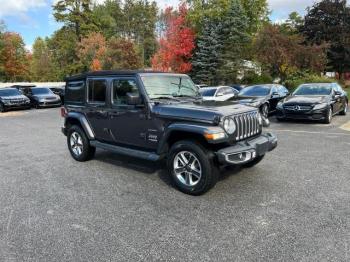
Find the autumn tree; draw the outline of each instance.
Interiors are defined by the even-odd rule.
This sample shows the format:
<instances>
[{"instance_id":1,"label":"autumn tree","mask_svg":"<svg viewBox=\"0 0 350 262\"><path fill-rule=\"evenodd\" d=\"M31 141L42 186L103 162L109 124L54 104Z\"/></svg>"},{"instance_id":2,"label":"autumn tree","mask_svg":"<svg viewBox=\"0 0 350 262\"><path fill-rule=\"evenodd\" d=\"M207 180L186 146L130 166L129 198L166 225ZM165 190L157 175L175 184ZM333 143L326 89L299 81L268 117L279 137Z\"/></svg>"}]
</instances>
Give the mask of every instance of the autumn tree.
<instances>
[{"instance_id":1,"label":"autumn tree","mask_svg":"<svg viewBox=\"0 0 350 262\"><path fill-rule=\"evenodd\" d=\"M181 4L179 8L178 12L176 12L170 8L166 9L168 19L166 28L165 36L160 39L160 47L158 51L152 59L152 67L157 70L168 71L172 71L181 73L185 73L189 72L192 68L190 61L195 46L194 41L195 36L193 31L187 22L186 18L188 10L185 4Z\"/></svg>"},{"instance_id":2,"label":"autumn tree","mask_svg":"<svg viewBox=\"0 0 350 262\"><path fill-rule=\"evenodd\" d=\"M142 62L140 57L138 54L134 43L129 40L121 38L116 38L112 37L114 38L109 39L107 43L107 47L104 58L103 63L103 69L111 70L130 69L138 69L142 66Z\"/></svg>"},{"instance_id":3,"label":"autumn tree","mask_svg":"<svg viewBox=\"0 0 350 262\"><path fill-rule=\"evenodd\" d=\"M297 34L292 35L284 33L278 25L266 25L259 33L255 41L255 51L257 60L266 66L272 76L279 77L283 81L291 74L299 70L310 70L308 71L319 73L323 71L325 64L324 50L323 47L312 45L304 45L305 39L301 36Z\"/></svg>"},{"instance_id":4,"label":"autumn tree","mask_svg":"<svg viewBox=\"0 0 350 262\"><path fill-rule=\"evenodd\" d=\"M0 60L3 61L3 72L5 81L20 81L28 79L28 64L27 53L24 42L22 38L19 34L10 32L4 32L2 38L3 36L3 47L0 55L1 59Z\"/></svg>"},{"instance_id":5,"label":"autumn tree","mask_svg":"<svg viewBox=\"0 0 350 262\"><path fill-rule=\"evenodd\" d=\"M1 82L4 78L5 77L4 64L3 52L4 48L4 38L5 26L4 22L0 20L0 80Z\"/></svg>"},{"instance_id":6,"label":"autumn tree","mask_svg":"<svg viewBox=\"0 0 350 262\"><path fill-rule=\"evenodd\" d=\"M87 70L96 71L102 69L102 61L104 58L106 51L106 41L104 36L100 33L92 33L84 38L78 43L77 52L78 57L83 65L85 69L84 71L89 71Z\"/></svg>"}]
</instances>

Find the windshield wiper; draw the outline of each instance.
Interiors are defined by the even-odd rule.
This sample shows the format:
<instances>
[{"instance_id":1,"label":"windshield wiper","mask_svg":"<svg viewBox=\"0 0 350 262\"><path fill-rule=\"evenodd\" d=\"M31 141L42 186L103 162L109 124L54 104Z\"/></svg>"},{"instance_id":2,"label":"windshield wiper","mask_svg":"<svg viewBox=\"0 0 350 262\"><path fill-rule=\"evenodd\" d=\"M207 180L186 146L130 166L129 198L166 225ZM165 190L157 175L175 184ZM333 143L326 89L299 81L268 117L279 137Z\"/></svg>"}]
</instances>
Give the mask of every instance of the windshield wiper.
<instances>
[{"instance_id":1,"label":"windshield wiper","mask_svg":"<svg viewBox=\"0 0 350 262\"><path fill-rule=\"evenodd\" d=\"M158 100L156 99L163 100L171 100L180 101L180 100L176 98L173 96L172 96L165 94L166 95L160 94L156 94L154 95L159 95L159 97L155 97L151 99L154 100Z\"/></svg>"},{"instance_id":2,"label":"windshield wiper","mask_svg":"<svg viewBox=\"0 0 350 262\"><path fill-rule=\"evenodd\" d=\"M198 99L196 100L201 99L203 98L200 96L195 96L180 94L182 95L174 95L174 97L187 98L189 98Z\"/></svg>"}]
</instances>

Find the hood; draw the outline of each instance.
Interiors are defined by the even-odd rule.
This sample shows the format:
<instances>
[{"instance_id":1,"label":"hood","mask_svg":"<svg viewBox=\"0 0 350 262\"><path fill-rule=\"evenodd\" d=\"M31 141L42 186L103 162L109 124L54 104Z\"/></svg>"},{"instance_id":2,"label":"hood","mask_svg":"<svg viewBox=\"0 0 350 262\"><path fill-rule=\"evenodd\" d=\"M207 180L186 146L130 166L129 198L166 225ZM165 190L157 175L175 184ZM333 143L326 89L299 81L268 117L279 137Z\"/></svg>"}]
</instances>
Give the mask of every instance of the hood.
<instances>
[{"instance_id":1,"label":"hood","mask_svg":"<svg viewBox=\"0 0 350 262\"><path fill-rule=\"evenodd\" d=\"M260 97L244 96L238 96L237 99L238 100L240 104L245 104L258 103L262 103L266 101L266 98L264 97Z\"/></svg>"},{"instance_id":2,"label":"hood","mask_svg":"<svg viewBox=\"0 0 350 262\"><path fill-rule=\"evenodd\" d=\"M26 96L22 95L18 95L14 96L0 96L1 99L6 100L27 100L28 98Z\"/></svg>"},{"instance_id":3,"label":"hood","mask_svg":"<svg viewBox=\"0 0 350 262\"><path fill-rule=\"evenodd\" d=\"M291 104L306 105L323 103L328 102L329 98L328 96L290 96L286 98L285 98L283 102L286 105Z\"/></svg>"},{"instance_id":4,"label":"hood","mask_svg":"<svg viewBox=\"0 0 350 262\"><path fill-rule=\"evenodd\" d=\"M188 119L193 121L218 122L222 116L229 116L234 114L248 112L254 110L253 108L246 106L229 102L203 101L198 102L175 103L167 104L162 103L154 105L153 112L161 117L168 118Z\"/></svg>"}]
</instances>

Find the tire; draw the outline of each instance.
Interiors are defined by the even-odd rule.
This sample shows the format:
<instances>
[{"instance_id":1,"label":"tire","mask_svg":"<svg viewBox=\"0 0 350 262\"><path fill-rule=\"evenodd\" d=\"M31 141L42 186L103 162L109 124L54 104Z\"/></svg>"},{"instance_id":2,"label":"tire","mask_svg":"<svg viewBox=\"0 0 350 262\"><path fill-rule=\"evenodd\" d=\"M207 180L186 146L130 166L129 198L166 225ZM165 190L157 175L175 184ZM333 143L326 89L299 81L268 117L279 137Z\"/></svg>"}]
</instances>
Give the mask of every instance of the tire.
<instances>
[{"instance_id":1,"label":"tire","mask_svg":"<svg viewBox=\"0 0 350 262\"><path fill-rule=\"evenodd\" d=\"M68 148L72 156L76 161L83 162L90 160L94 157L96 149L93 147L91 147L88 139L84 131L83 131L81 127L75 125L75 126L70 127L67 133L67 142Z\"/></svg>"},{"instance_id":2,"label":"tire","mask_svg":"<svg viewBox=\"0 0 350 262\"><path fill-rule=\"evenodd\" d=\"M326 124L330 124L332 120L333 116L333 110L331 106L327 111L327 113L325 117L325 120L323 122Z\"/></svg>"},{"instance_id":3,"label":"tire","mask_svg":"<svg viewBox=\"0 0 350 262\"><path fill-rule=\"evenodd\" d=\"M347 115L348 107L348 102L346 101L345 100L344 107L343 111L340 112L340 115L344 115L342 116Z\"/></svg>"},{"instance_id":4,"label":"tire","mask_svg":"<svg viewBox=\"0 0 350 262\"><path fill-rule=\"evenodd\" d=\"M260 156L256 157L253 161L249 162L248 163L243 165L243 167L247 168L251 168L258 164L264 159L265 155Z\"/></svg>"},{"instance_id":5,"label":"tire","mask_svg":"<svg viewBox=\"0 0 350 262\"><path fill-rule=\"evenodd\" d=\"M1 102L0 104L0 113L2 113L6 111L4 106Z\"/></svg>"},{"instance_id":6,"label":"tire","mask_svg":"<svg viewBox=\"0 0 350 262\"><path fill-rule=\"evenodd\" d=\"M260 109L260 111L263 117L264 116L266 118L268 118L269 114L269 105L267 104L263 104Z\"/></svg>"},{"instance_id":7,"label":"tire","mask_svg":"<svg viewBox=\"0 0 350 262\"><path fill-rule=\"evenodd\" d=\"M214 154L195 141L184 140L176 143L171 147L167 163L167 168L176 187L183 193L191 195L199 195L203 194L213 187L214 187L218 179L218 169L213 160L214 158Z\"/></svg>"}]
</instances>

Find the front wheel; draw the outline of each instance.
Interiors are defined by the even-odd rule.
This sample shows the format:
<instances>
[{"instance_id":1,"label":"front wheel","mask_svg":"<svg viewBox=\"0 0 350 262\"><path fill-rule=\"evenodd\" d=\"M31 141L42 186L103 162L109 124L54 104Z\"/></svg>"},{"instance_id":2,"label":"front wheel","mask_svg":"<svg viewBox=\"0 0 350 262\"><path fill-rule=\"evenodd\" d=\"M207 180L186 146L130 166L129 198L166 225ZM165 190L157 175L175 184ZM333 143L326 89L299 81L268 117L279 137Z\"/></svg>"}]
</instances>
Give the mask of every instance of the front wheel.
<instances>
[{"instance_id":1,"label":"front wheel","mask_svg":"<svg viewBox=\"0 0 350 262\"><path fill-rule=\"evenodd\" d=\"M324 122L326 124L330 124L332 120L333 116L333 111L331 106L327 111Z\"/></svg>"},{"instance_id":2,"label":"front wheel","mask_svg":"<svg viewBox=\"0 0 350 262\"><path fill-rule=\"evenodd\" d=\"M218 171L213 161L213 153L198 143L193 141L184 140L176 143L171 147L167 164L171 177L177 188L184 193L192 195L200 195L206 192L216 184L218 177Z\"/></svg>"},{"instance_id":3,"label":"front wheel","mask_svg":"<svg viewBox=\"0 0 350 262\"><path fill-rule=\"evenodd\" d=\"M346 115L348 110L348 102L346 101L345 100L344 107L343 111L340 112L340 115Z\"/></svg>"},{"instance_id":4,"label":"front wheel","mask_svg":"<svg viewBox=\"0 0 350 262\"><path fill-rule=\"evenodd\" d=\"M93 158L96 150L94 147L91 147L88 139L83 130L78 126L73 126L69 128L67 135L67 144L70 152L73 158L77 161L82 162L87 161Z\"/></svg>"},{"instance_id":5,"label":"front wheel","mask_svg":"<svg viewBox=\"0 0 350 262\"><path fill-rule=\"evenodd\" d=\"M5 112L5 108L3 104L1 102L0 105L0 113L1 113Z\"/></svg>"},{"instance_id":6,"label":"front wheel","mask_svg":"<svg viewBox=\"0 0 350 262\"><path fill-rule=\"evenodd\" d=\"M268 118L269 114L269 106L268 104L264 104L261 108L260 110L263 117Z\"/></svg>"}]
</instances>

